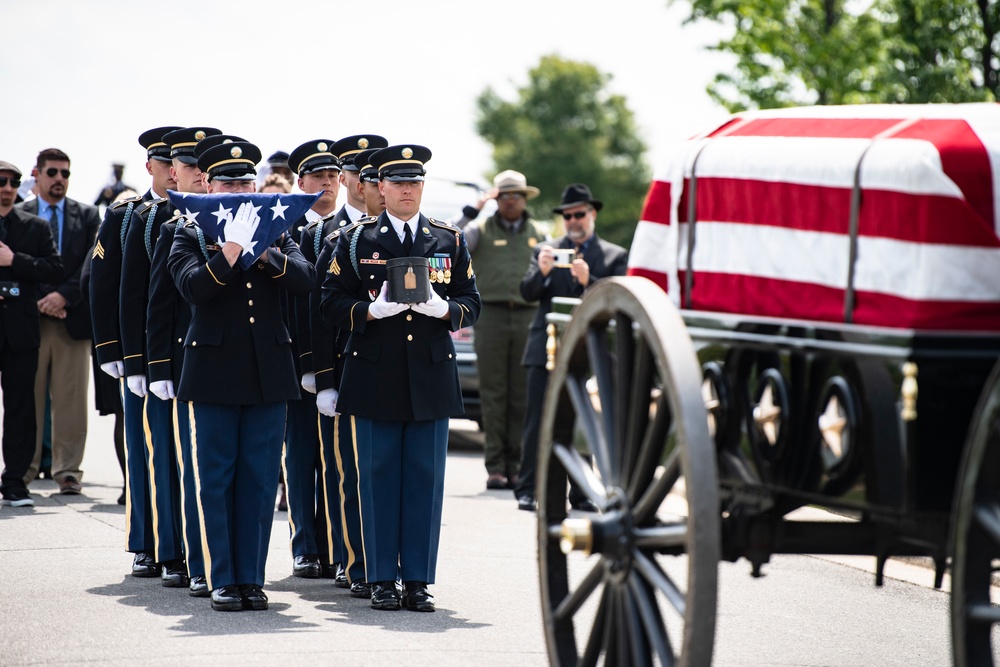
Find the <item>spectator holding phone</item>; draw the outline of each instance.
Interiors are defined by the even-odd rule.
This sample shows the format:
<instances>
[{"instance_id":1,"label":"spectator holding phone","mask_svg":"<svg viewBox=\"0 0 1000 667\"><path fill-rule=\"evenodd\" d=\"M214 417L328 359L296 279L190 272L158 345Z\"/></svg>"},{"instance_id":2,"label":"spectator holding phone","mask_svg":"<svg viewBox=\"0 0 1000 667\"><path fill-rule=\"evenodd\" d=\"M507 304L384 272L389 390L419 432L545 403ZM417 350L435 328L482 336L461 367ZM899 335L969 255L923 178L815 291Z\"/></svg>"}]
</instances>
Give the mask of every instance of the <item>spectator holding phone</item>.
<instances>
[{"instance_id":1,"label":"spectator holding phone","mask_svg":"<svg viewBox=\"0 0 1000 667\"><path fill-rule=\"evenodd\" d=\"M604 277L626 275L628 253L624 248L599 238L595 231L597 213L602 209L602 202L594 198L589 187L583 184L570 184L563 190L560 205L552 210L563 217L566 234L550 243L536 246L530 265L520 285L522 297L529 302L539 302L539 306L531 323L522 363L527 369L526 409L522 444L522 454L518 483L514 490L519 509L534 511L536 507L535 478L539 427L548 374L546 367L546 315L551 312L552 297L580 297L593 282ZM574 509L591 511L595 509L587 499L570 491L570 502Z\"/></svg>"}]
</instances>

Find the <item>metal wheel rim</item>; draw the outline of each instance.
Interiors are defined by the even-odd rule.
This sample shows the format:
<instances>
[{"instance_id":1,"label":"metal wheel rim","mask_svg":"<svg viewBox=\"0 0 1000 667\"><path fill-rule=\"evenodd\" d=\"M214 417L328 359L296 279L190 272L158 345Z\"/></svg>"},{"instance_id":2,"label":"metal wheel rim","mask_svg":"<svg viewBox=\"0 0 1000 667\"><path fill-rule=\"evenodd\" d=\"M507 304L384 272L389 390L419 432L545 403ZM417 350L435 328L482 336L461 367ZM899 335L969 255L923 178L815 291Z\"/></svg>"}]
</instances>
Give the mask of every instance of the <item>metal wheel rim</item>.
<instances>
[{"instance_id":1,"label":"metal wheel rim","mask_svg":"<svg viewBox=\"0 0 1000 667\"><path fill-rule=\"evenodd\" d=\"M538 480L539 563L545 635L551 664L597 664L603 655L604 664L710 665L713 650L720 543L719 508L716 463L701 391L702 371L681 317L662 290L644 278L612 278L591 287L560 340L560 352L548 383L539 440ZM575 588L570 584L567 560L557 540L566 515L565 498L566 465L573 466L571 446L553 442L553 429L560 398L573 392L566 388L580 380L570 372L571 359L583 349L596 372L601 403L615 406L609 419L603 410L595 431L605 434L605 445L587 435L601 479L622 482L587 492L602 511L592 517L596 536L599 522L608 521L611 533L629 545L612 557L599 551L583 566L587 573ZM601 351L593 339L602 339L609 319L637 324L635 356L649 357L663 388L654 414L669 418L674 447L661 470L678 470L685 482L683 492L688 514L680 526L655 521L659 504L677 480L666 471L643 486L656 445L641 446L662 423L654 416L644 428L630 426L622 417L641 402L622 402L602 378ZM597 611L586 642L578 642L575 613L600 590ZM669 543L669 551L687 556L685 581L675 581L660 567L660 555ZM659 608L665 606L679 616L684 629L670 637ZM629 396L643 396L644 380L629 376ZM627 377L620 369L611 369L621 385ZM618 358L628 356L616 337Z\"/></svg>"}]
</instances>

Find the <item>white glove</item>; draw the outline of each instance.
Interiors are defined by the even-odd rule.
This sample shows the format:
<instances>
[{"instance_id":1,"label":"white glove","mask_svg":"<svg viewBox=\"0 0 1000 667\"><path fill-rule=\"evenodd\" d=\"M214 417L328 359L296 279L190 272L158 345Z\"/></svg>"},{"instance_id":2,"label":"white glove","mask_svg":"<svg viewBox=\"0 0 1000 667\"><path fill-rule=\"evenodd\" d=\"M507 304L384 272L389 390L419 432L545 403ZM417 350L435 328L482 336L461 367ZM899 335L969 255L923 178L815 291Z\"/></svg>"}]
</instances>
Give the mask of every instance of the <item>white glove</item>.
<instances>
[{"instance_id":1,"label":"white glove","mask_svg":"<svg viewBox=\"0 0 1000 667\"><path fill-rule=\"evenodd\" d=\"M338 391L334 389L325 389L318 392L316 400L317 410L322 414L329 417L334 417L336 414L336 405L339 395Z\"/></svg>"},{"instance_id":2,"label":"white glove","mask_svg":"<svg viewBox=\"0 0 1000 667\"><path fill-rule=\"evenodd\" d=\"M387 282L383 282L378 298L372 303L368 311L374 319L379 319L394 316L410 308L408 304L389 302L387 298Z\"/></svg>"},{"instance_id":3,"label":"white glove","mask_svg":"<svg viewBox=\"0 0 1000 667\"><path fill-rule=\"evenodd\" d=\"M149 391L165 402L176 397L174 387L172 380L162 380L149 383Z\"/></svg>"},{"instance_id":4,"label":"white glove","mask_svg":"<svg viewBox=\"0 0 1000 667\"><path fill-rule=\"evenodd\" d=\"M316 384L315 373L309 372L303 374L300 384L304 390L310 392L308 393L316 394Z\"/></svg>"},{"instance_id":5,"label":"white glove","mask_svg":"<svg viewBox=\"0 0 1000 667\"><path fill-rule=\"evenodd\" d=\"M140 397L145 397L147 394L147 381L145 375L131 375L127 377L127 385L132 393Z\"/></svg>"},{"instance_id":6,"label":"white glove","mask_svg":"<svg viewBox=\"0 0 1000 667\"><path fill-rule=\"evenodd\" d=\"M124 374L124 367L123 362L119 360L105 363L100 365L101 370L114 379L120 379Z\"/></svg>"},{"instance_id":7,"label":"white glove","mask_svg":"<svg viewBox=\"0 0 1000 667\"><path fill-rule=\"evenodd\" d=\"M431 299L425 302L413 304L411 307L413 311L438 319L443 318L449 311L448 303L432 287L431 292Z\"/></svg>"},{"instance_id":8,"label":"white glove","mask_svg":"<svg viewBox=\"0 0 1000 667\"><path fill-rule=\"evenodd\" d=\"M254 207L251 202L245 202L239 206L233 219L227 222L224 228L225 242L234 242L244 249L243 254L253 254L255 244L252 240L261 219L257 213L258 207Z\"/></svg>"}]
</instances>

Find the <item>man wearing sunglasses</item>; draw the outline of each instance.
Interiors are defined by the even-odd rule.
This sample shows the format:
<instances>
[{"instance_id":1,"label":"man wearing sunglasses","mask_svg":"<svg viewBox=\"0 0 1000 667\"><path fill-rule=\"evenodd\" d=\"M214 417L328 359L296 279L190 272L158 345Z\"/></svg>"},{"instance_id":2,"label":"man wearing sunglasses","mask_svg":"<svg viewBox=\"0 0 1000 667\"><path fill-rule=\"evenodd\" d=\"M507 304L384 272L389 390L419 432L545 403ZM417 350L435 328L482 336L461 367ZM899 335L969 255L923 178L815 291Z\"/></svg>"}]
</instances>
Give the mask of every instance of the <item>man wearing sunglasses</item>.
<instances>
[{"instance_id":1,"label":"man wearing sunglasses","mask_svg":"<svg viewBox=\"0 0 1000 667\"><path fill-rule=\"evenodd\" d=\"M86 257L92 248L101 221L96 208L66 197L70 173L70 158L60 149L50 148L39 152L32 174L37 182L37 198L20 205L25 212L38 216L49 223L57 249L62 257L64 272L57 281L41 285L39 302L41 341L34 392L37 429L35 451L25 482L30 484L41 468L43 431L45 420L46 395L50 397L52 418L51 441L52 447L51 476L58 484L60 494L77 494L81 492L82 464L87 433L88 395L92 330L89 303L80 289L80 273Z\"/></svg>"},{"instance_id":2,"label":"man wearing sunglasses","mask_svg":"<svg viewBox=\"0 0 1000 667\"><path fill-rule=\"evenodd\" d=\"M2 448L4 467L0 480L0 493L3 497L3 504L18 507L29 507L35 504L27 489L25 478L35 448L36 436L35 406L32 389L35 378L40 337L38 310L29 306L39 298L39 282L58 282L63 273L62 260L56 250L48 224L42 219L13 207L22 175L19 169L11 163L0 161L0 384L3 396Z\"/></svg>"},{"instance_id":3,"label":"man wearing sunglasses","mask_svg":"<svg viewBox=\"0 0 1000 667\"><path fill-rule=\"evenodd\" d=\"M520 510L535 511L535 481L538 437L542 407L548 376L546 368L546 315L551 312L552 297L581 297L586 289L597 280L610 276L625 276L628 256L626 249L597 237L595 230L597 214L602 209L602 202L594 198L588 186L581 184L570 184L563 190L560 205L552 210L563 217L566 234L550 243L535 247L531 263L520 285L522 297L529 302L540 302L531 324L522 364L527 367L527 396L519 479L514 491ZM593 510L592 504L572 488L569 499L574 509Z\"/></svg>"}]
</instances>

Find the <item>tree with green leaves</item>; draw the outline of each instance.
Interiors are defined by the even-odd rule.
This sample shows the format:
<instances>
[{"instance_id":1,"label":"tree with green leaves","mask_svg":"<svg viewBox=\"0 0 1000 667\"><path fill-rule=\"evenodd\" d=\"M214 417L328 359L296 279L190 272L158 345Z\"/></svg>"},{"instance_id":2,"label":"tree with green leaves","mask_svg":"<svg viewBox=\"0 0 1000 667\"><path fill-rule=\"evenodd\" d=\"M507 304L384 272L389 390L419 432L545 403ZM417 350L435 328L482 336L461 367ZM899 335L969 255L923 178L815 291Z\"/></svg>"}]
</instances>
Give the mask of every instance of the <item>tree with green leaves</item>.
<instances>
[{"instance_id":1,"label":"tree with green leaves","mask_svg":"<svg viewBox=\"0 0 1000 667\"><path fill-rule=\"evenodd\" d=\"M995 38L1000 0L873 0L867 3L849 0L685 0L692 8L688 21L709 20L733 26L734 34L710 48L737 56L734 71L719 73L707 90L711 96L730 111L809 104L839 104L893 102L963 102L996 99L998 92Z\"/></svg>"},{"instance_id":2,"label":"tree with green leaves","mask_svg":"<svg viewBox=\"0 0 1000 667\"><path fill-rule=\"evenodd\" d=\"M525 174L529 183L541 189L541 195L531 203L533 212L538 219L548 219L565 186L575 182L586 183L604 204L598 223L598 235L627 248L630 244L652 173L644 159L646 147L638 135L633 115L622 96L610 93L606 88L612 76L601 72L593 65L563 59L555 55L547 55L529 72L527 84L518 89L516 100L504 100L490 87L478 97L477 131L493 148L494 172L512 168Z\"/></svg>"}]
</instances>

